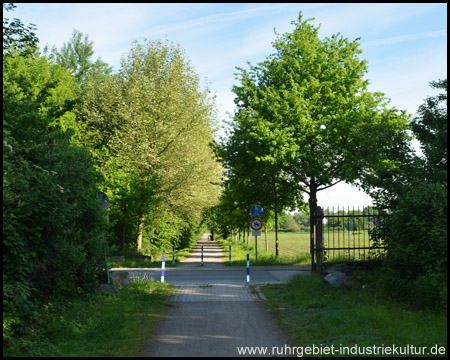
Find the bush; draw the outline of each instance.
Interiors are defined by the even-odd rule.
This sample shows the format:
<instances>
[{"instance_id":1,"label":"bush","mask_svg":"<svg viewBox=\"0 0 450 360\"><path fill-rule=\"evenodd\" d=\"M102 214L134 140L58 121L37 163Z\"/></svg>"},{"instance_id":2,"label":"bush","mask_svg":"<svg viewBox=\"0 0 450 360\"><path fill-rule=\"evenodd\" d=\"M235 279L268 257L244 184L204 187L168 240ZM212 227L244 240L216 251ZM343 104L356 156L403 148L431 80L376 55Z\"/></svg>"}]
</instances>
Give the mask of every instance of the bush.
<instances>
[{"instance_id":1,"label":"bush","mask_svg":"<svg viewBox=\"0 0 450 360\"><path fill-rule=\"evenodd\" d=\"M57 66L50 65L44 58L13 56L3 66L3 113L4 117L3 168L3 280L4 302L4 335L7 339L22 331L29 330L34 314L35 307L54 297L71 297L87 289L104 275L104 242L102 233L106 226L106 217L97 198L97 184L101 179L87 150L77 146L73 137L74 129L63 130L62 122L73 118L67 103L74 95L74 89L70 75Z\"/></svg>"},{"instance_id":2,"label":"bush","mask_svg":"<svg viewBox=\"0 0 450 360\"><path fill-rule=\"evenodd\" d=\"M13 343L15 335L19 333L23 333L31 322L37 319L37 307L30 301L31 293L30 287L24 284L18 283L7 283L5 277L3 279L3 344L7 347Z\"/></svg>"},{"instance_id":3,"label":"bush","mask_svg":"<svg viewBox=\"0 0 450 360\"><path fill-rule=\"evenodd\" d=\"M417 304L420 308L443 307L446 303L447 258L447 206L446 187L442 185L421 183L412 186L397 198L396 206L392 208L390 214L385 214L383 221L373 232L378 240L383 242L387 249L385 265L389 273L389 284L392 292L400 297Z\"/></svg>"},{"instance_id":4,"label":"bush","mask_svg":"<svg viewBox=\"0 0 450 360\"><path fill-rule=\"evenodd\" d=\"M447 93L447 79L431 82L433 88L446 91L436 96L427 98L424 104L419 107L418 116L411 124L411 130L420 143L424 156L419 157L412 153L408 153L398 166L376 169L373 179L377 179L374 184L380 189L375 192L377 205L384 212L381 225L372 230L378 245L385 244L387 251L385 261L388 283L393 293L402 297L422 308L446 308L447 272Z\"/></svg>"}]
</instances>

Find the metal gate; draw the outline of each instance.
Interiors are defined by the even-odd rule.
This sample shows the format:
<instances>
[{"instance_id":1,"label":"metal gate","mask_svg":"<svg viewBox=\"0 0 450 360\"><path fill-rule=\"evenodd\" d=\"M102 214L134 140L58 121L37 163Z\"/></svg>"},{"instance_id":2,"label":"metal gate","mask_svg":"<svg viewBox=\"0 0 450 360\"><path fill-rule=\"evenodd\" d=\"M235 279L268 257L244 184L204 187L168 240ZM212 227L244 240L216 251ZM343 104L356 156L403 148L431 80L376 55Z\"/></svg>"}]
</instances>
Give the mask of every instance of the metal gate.
<instances>
[{"instance_id":1,"label":"metal gate","mask_svg":"<svg viewBox=\"0 0 450 360\"><path fill-rule=\"evenodd\" d=\"M324 211L318 206L315 219L315 242L314 251L317 263L317 267L314 261L314 256L312 256L312 268L321 272L323 268L323 263L332 258L339 258L355 260L366 260L375 256L384 251L384 247L380 246L374 246L373 241L370 236L369 231L378 225L381 220L381 217L374 208L368 207L361 211L357 208L356 210L347 208L347 211L338 209L336 211L328 209Z\"/></svg>"}]
</instances>

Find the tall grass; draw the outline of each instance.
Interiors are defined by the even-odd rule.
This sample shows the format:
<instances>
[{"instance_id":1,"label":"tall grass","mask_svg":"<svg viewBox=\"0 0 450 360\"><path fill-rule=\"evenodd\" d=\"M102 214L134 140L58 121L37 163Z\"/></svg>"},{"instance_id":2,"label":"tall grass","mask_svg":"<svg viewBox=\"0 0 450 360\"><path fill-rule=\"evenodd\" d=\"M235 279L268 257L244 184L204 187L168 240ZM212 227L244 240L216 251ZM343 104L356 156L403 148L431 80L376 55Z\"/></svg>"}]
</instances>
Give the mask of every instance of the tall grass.
<instances>
[{"instance_id":1,"label":"tall grass","mask_svg":"<svg viewBox=\"0 0 450 360\"><path fill-rule=\"evenodd\" d=\"M379 292L369 280L369 276L364 276L364 280L354 281L350 287L335 289L324 283L318 275L314 274L310 276L301 275L293 277L287 285L269 285L260 288L268 299L264 304L267 308L277 319L289 335L293 345L302 347L318 345L339 347L346 346L350 347L357 345L361 347L386 346L404 346L427 347L428 351L434 346L447 348L447 315L418 311L398 302ZM372 269L371 279L376 279L378 270Z\"/></svg>"},{"instance_id":2,"label":"tall grass","mask_svg":"<svg viewBox=\"0 0 450 360\"><path fill-rule=\"evenodd\" d=\"M27 336L14 342L7 348L3 350L3 356L44 357L50 356L65 357L74 357L139 356L147 339L148 340L158 324L164 317L165 309L169 304L167 297L175 290L172 286L145 279L133 281L129 287L119 287L119 293L107 294L91 294L83 296L70 302L48 304L43 307L38 320Z\"/></svg>"}]
</instances>

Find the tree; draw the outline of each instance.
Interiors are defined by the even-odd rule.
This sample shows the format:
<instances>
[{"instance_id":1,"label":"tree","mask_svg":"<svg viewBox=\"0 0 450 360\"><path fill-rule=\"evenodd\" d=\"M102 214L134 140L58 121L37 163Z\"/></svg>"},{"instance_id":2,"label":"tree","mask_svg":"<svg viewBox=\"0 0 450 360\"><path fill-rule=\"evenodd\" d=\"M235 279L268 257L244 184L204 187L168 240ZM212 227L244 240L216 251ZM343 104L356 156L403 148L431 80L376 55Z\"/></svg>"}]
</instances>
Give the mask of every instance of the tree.
<instances>
[{"instance_id":1,"label":"tree","mask_svg":"<svg viewBox=\"0 0 450 360\"><path fill-rule=\"evenodd\" d=\"M447 110L446 106L447 96L447 79L430 82L431 87L435 89L441 89L446 92L426 99L424 104L419 107L418 111L418 115L412 123L411 127L415 135L420 142L426 161L427 172L434 177L430 181L438 182L442 183L447 182Z\"/></svg>"},{"instance_id":2,"label":"tree","mask_svg":"<svg viewBox=\"0 0 450 360\"><path fill-rule=\"evenodd\" d=\"M10 53L7 61L3 63L3 282L4 304L4 334L9 335L31 329L30 323L35 315L34 311L39 305L57 297L68 298L87 290L105 277L104 264L104 241L101 233L106 227L106 219L98 201L96 184L101 181L101 175L96 170L87 150L76 146L71 139L73 130L61 128L66 119L75 117L66 107L66 102L76 96L76 87L71 76L61 66L51 64L43 57L27 56L19 49Z\"/></svg>"},{"instance_id":3,"label":"tree","mask_svg":"<svg viewBox=\"0 0 450 360\"><path fill-rule=\"evenodd\" d=\"M275 225L275 253L278 257L278 215L288 208L292 209L302 204L300 189L297 184L290 181L277 164L260 161L261 158L268 155L268 148L256 138L249 137L248 132L253 130L247 127L242 119L247 115L244 111L235 113L235 121L231 122L231 132L226 140L216 147L216 151L226 170L225 190L224 195L232 198L224 203L232 204L240 210L239 219L235 219L235 226L244 229L248 227L251 219L249 212L252 205L259 204L265 209L262 217L263 221L267 223L271 217L274 217ZM234 99L237 104L240 100L241 94Z\"/></svg>"},{"instance_id":4,"label":"tree","mask_svg":"<svg viewBox=\"0 0 450 360\"><path fill-rule=\"evenodd\" d=\"M289 216L284 224L284 229L287 231L293 232L297 232L300 231L300 227L296 220L291 216Z\"/></svg>"},{"instance_id":5,"label":"tree","mask_svg":"<svg viewBox=\"0 0 450 360\"><path fill-rule=\"evenodd\" d=\"M279 166L282 172L302 186L309 197L310 216L313 223L317 205L317 192L328 188L341 181L356 182L363 177L369 175L374 167L393 167L400 163L404 156L408 118L405 113L385 107L388 102L382 93L371 93L367 91L368 80L363 79L367 69L367 63L358 57L360 53L358 39L351 42L338 34L320 41L317 28L303 20L300 13L293 32L279 36L273 44L276 51L256 66L250 65L250 71L240 69L240 86L234 87L234 92L238 95L237 112L246 115L239 118L239 126L249 128L248 137L257 140L266 147L266 155L258 158L261 161ZM311 226L311 254L314 247L314 227Z\"/></svg>"},{"instance_id":6,"label":"tree","mask_svg":"<svg viewBox=\"0 0 450 360\"><path fill-rule=\"evenodd\" d=\"M419 107L418 115L410 127L419 140L424 153L424 158L419 158L411 152L409 160L396 169L375 171L373 178L378 180L373 195L382 216L382 222L372 231L377 245L383 245L387 248L384 263L388 288L392 293L422 308L445 308L447 303L447 186L446 163L447 114L446 105L447 93L446 80L431 83L432 87L443 89L446 92L426 99L424 104Z\"/></svg>"},{"instance_id":7,"label":"tree","mask_svg":"<svg viewBox=\"0 0 450 360\"><path fill-rule=\"evenodd\" d=\"M49 55L50 59L61 65L69 71L77 80L80 85L84 84L89 77L101 78L112 73L112 68L106 63L99 58L94 63L91 59L94 53L93 42L88 40L88 36L77 30L74 30L71 39L66 44L65 42L59 51L54 47ZM44 49L44 54L47 54L47 48Z\"/></svg>"},{"instance_id":8,"label":"tree","mask_svg":"<svg viewBox=\"0 0 450 360\"><path fill-rule=\"evenodd\" d=\"M4 58L10 56L12 52L17 53L18 50L22 56L30 55L36 52L39 41L34 31L36 30L35 24L30 24L26 26L22 23L20 19L14 18L12 22L7 18L3 18L3 54ZM3 6L4 10L8 12L13 10L16 6L11 3L4 3Z\"/></svg>"},{"instance_id":9,"label":"tree","mask_svg":"<svg viewBox=\"0 0 450 360\"><path fill-rule=\"evenodd\" d=\"M294 218L301 227L302 228L311 226L310 225L310 216L308 212L304 210L298 213L294 214Z\"/></svg>"},{"instance_id":10,"label":"tree","mask_svg":"<svg viewBox=\"0 0 450 360\"><path fill-rule=\"evenodd\" d=\"M204 211L216 202L218 195L216 183L220 175L220 168L209 145L214 135L214 108L207 91L200 91L198 77L180 49L167 42L145 40L144 44L134 43L132 49L122 61L119 73L102 80L95 80L87 84L83 102L78 111L84 127L84 142L91 150L106 179L105 190L111 198L111 216L116 218L121 226L132 228L135 235L137 249L141 252L145 229L149 229L147 234L150 242L161 248L176 245L189 221L200 221Z\"/></svg>"}]
</instances>

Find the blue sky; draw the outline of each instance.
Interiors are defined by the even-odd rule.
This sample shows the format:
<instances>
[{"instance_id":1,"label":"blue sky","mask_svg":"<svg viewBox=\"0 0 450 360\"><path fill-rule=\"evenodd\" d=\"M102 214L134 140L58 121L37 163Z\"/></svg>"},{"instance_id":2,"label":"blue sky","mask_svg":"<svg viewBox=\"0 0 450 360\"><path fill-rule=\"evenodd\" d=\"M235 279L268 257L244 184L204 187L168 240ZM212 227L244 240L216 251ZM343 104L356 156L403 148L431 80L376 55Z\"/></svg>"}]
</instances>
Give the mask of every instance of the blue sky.
<instances>
[{"instance_id":1,"label":"blue sky","mask_svg":"<svg viewBox=\"0 0 450 360\"><path fill-rule=\"evenodd\" d=\"M245 67L248 60L254 65L273 52L272 43L276 37L274 29L280 34L292 31L291 21L297 20L300 10L305 18L315 18L313 24L321 26L319 33L320 38L340 33L351 41L359 37L362 51L360 58L368 61L370 90L383 92L392 101L390 105L414 115L427 96L437 94L429 86L429 82L447 77L447 4L439 3L408 4L370 3L353 4L323 3L302 4L290 3L234 3L230 4L212 3L153 4L149 3L112 4L52 3L17 3L17 8L3 15L9 18L19 17L25 24L32 23L36 25L41 47L46 44L60 48L63 43L69 40L74 29L80 30L94 42L94 60L98 57L118 70L121 57L129 51L134 40L141 41L145 38L153 40L166 38L184 49L203 85L208 86L216 98L219 119L228 119L234 110L232 87L235 83L236 66ZM318 193L319 204L325 206L360 206L370 204L370 198L343 183Z\"/></svg>"}]
</instances>

